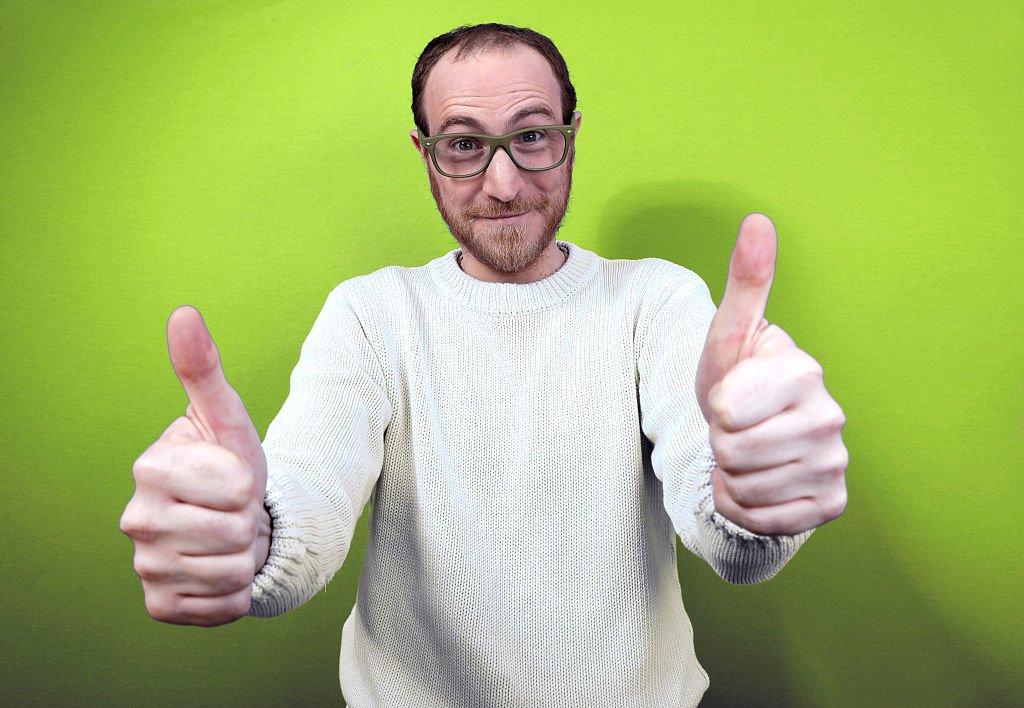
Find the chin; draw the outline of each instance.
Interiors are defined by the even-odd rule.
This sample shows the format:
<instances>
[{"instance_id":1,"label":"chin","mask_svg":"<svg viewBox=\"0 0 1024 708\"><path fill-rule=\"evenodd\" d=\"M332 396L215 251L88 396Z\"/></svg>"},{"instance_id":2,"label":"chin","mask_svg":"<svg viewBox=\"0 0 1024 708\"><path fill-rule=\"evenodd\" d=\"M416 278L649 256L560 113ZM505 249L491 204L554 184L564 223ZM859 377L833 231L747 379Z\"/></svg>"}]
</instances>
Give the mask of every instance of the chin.
<instances>
[{"instance_id":1,"label":"chin","mask_svg":"<svg viewBox=\"0 0 1024 708\"><path fill-rule=\"evenodd\" d=\"M478 261L495 271L505 274L512 274L524 271L537 261L554 238L554 234L540 234L530 235L527 229L503 226L489 229L482 234L474 228L472 239L457 239L465 250Z\"/></svg>"}]
</instances>

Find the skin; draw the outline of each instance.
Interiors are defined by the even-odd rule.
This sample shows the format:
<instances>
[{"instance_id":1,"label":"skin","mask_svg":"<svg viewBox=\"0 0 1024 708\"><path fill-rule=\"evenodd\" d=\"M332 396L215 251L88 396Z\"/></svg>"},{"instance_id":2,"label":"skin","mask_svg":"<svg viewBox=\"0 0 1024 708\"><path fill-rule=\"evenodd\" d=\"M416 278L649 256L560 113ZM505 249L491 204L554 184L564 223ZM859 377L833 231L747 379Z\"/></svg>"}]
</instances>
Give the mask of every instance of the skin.
<instances>
[{"instance_id":1,"label":"skin","mask_svg":"<svg viewBox=\"0 0 1024 708\"><path fill-rule=\"evenodd\" d=\"M249 612L252 580L267 561L272 522L263 502L266 488L266 462L257 432L238 394L226 381L217 350L197 309L182 306L172 313L167 326L168 348L172 365L190 400L185 415L175 420L132 466L136 489L121 518L120 529L133 540L135 548L134 567L143 585L147 610L154 619L171 623L211 626L233 621Z\"/></svg>"},{"instance_id":2,"label":"skin","mask_svg":"<svg viewBox=\"0 0 1024 708\"><path fill-rule=\"evenodd\" d=\"M169 357L190 401L185 412L134 463L135 493L126 506L119 525L135 544L134 566L143 586L147 611L161 622L210 626L234 621L249 612L253 578L268 560L272 521L264 506L267 470L259 437L241 399L224 377L218 352L197 310L182 306L169 317L167 331ZM795 534L821 525L843 513L847 498L844 474L849 458L841 436L845 415L824 387L822 367L764 314L774 275L777 239L773 223L763 214L750 214L741 224L730 264L725 294L709 330L695 381L698 402L709 424L711 446L719 463L712 476L715 510L743 528L765 535ZM520 171L500 149L483 174L462 180L438 176L414 132L412 140L425 163L438 208L463 250L462 267L467 274L486 282L531 283L548 276L565 262L553 238L565 213L571 185L572 157L557 169L536 173ZM498 136L524 126L560 123L560 93L552 70L536 51L522 47L509 51L486 52L455 62L444 56L425 82L424 104L430 125L448 132L481 132Z\"/></svg>"},{"instance_id":3,"label":"skin","mask_svg":"<svg viewBox=\"0 0 1024 708\"><path fill-rule=\"evenodd\" d=\"M410 135L426 167L431 190L441 214L462 250L461 268L470 275L485 282L530 283L548 276L564 264L565 256L558 248L554 238L568 206L575 147L570 146L570 155L560 167L542 172L520 171L502 149L497 151L486 171L474 177L455 179L438 174L414 130ZM562 123L560 87L548 62L532 48L517 46L512 49L489 50L455 61L454 50L441 57L427 78L421 98L431 134L467 132L501 135L519 128ZM582 116L576 112L572 123L578 132ZM535 111L524 117L522 111Z\"/></svg>"},{"instance_id":4,"label":"skin","mask_svg":"<svg viewBox=\"0 0 1024 708\"><path fill-rule=\"evenodd\" d=\"M763 214L753 213L742 221L730 263L725 293L709 329L695 380L697 399L709 424L711 447L719 464L712 474L714 506L719 513L745 529L765 535L793 535L819 526L842 515L847 502L845 472L849 457L841 436L845 414L825 388L822 367L781 329L764 318L775 269L777 237L773 223Z\"/></svg>"}]
</instances>

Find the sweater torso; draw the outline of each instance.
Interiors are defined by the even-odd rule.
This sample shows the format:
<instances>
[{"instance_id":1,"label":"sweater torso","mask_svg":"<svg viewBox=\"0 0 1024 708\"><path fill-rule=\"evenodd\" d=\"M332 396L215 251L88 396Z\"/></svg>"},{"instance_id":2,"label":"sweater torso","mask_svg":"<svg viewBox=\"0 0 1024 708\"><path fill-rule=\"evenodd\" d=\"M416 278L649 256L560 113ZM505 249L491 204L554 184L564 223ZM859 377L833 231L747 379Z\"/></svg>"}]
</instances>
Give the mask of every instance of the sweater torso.
<instances>
[{"instance_id":1,"label":"sweater torso","mask_svg":"<svg viewBox=\"0 0 1024 708\"><path fill-rule=\"evenodd\" d=\"M344 628L341 678L349 703L389 705L591 705L622 701L647 705L683 705L697 701L708 682L696 660L676 572L674 531L664 508L660 483L653 474L640 425L636 330L642 308L634 262L611 263L577 250L571 279L535 296L518 286L464 282L447 257L419 270L397 269L379 277L395 279L354 304L358 312L365 307L367 336L379 353L393 413L384 441L383 467L371 502L370 531L356 605ZM383 302L375 293L404 291L406 296Z\"/></svg>"},{"instance_id":2,"label":"sweater torso","mask_svg":"<svg viewBox=\"0 0 1024 708\"><path fill-rule=\"evenodd\" d=\"M251 615L272 617L310 599L341 568L363 507L371 503L369 538L355 607L344 625L340 665L342 691L351 706L696 705L709 682L697 660L676 569L675 535L731 582L758 582L774 575L807 537L760 537L738 528L714 512L709 479L715 464L692 383L714 307L703 281L686 269L662 260L613 261L563 242L570 255L559 272L527 285L483 283L460 271L454 251L419 268L392 267L342 283L332 292L303 346L289 395L263 441L268 463L267 506L274 520L269 559L254 581Z\"/></svg>"}]
</instances>

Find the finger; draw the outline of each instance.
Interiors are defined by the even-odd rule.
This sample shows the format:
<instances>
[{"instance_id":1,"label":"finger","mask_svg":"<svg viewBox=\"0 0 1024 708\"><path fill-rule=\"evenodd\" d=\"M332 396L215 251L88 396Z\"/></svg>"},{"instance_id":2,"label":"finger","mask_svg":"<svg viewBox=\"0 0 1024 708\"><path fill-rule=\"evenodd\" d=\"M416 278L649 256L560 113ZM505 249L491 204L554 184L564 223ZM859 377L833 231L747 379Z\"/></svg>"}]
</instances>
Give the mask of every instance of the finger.
<instances>
[{"instance_id":1,"label":"finger","mask_svg":"<svg viewBox=\"0 0 1024 708\"><path fill-rule=\"evenodd\" d=\"M190 306L176 308L169 318L167 328L168 348L173 367L189 398L189 414L213 437L211 441L221 444L252 463L256 459L259 438L241 399L225 378L217 349L199 312Z\"/></svg>"},{"instance_id":2,"label":"finger","mask_svg":"<svg viewBox=\"0 0 1024 708\"><path fill-rule=\"evenodd\" d=\"M765 214L751 213L741 223L731 258L725 291L711 328L716 346L722 347L720 354L731 355L734 363L743 353L742 349L763 322L774 275L777 249L777 236L773 223Z\"/></svg>"},{"instance_id":3,"label":"finger","mask_svg":"<svg viewBox=\"0 0 1024 708\"><path fill-rule=\"evenodd\" d=\"M170 444L156 444L147 451L134 463L133 472L139 489L152 489L173 500L220 511L239 511L249 506L257 495L256 478L250 465L228 449L202 440L178 440Z\"/></svg>"},{"instance_id":4,"label":"finger","mask_svg":"<svg viewBox=\"0 0 1024 708\"><path fill-rule=\"evenodd\" d=\"M167 591L152 591L147 586L145 596L147 612L155 619L168 623L207 626L215 626L225 624L246 615L251 605L251 586L226 595L215 597L180 595Z\"/></svg>"},{"instance_id":5,"label":"finger","mask_svg":"<svg viewBox=\"0 0 1024 708\"><path fill-rule=\"evenodd\" d=\"M824 391L822 367L811 357L795 349L790 354L772 357L753 357L737 363L708 393L708 405L712 420L725 430L734 431L742 430L760 423L792 407L815 401Z\"/></svg>"},{"instance_id":6,"label":"finger","mask_svg":"<svg viewBox=\"0 0 1024 708\"><path fill-rule=\"evenodd\" d=\"M196 422L186 416L179 416L169 425L161 435L157 442L164 441L180 441L185 442L202 440L203 436L202 431L196 426Z\"/></svg>"},{"instance_id":7,"label":"finger","mask_svg":"<svg viewBox=\"0 0 1024 708\"><path fill-rule=\"evenodd\" d=\"M151 562L144 557L136 557L136 572L145 585L153 587L158 586L179 595L216 597L230 594L250 586L255 575L252 553L242 553L207 556L192 556L176 555L160 563L155 559Z\"/></svg>"},{"instance_id":8,"label":"finger","mask_svg":"<svg viewBox=\"0 0 1024 708\"><path fill-rule=\"evenodd\" d=\"M125 510L120 522L121 530L135 542L137 558L153 553L201 556L251 552L259 529L260 517L254 503L253 513L216 511L188 504L174 503L155 508L136 495ZM152 557L144 559L156 563Z\"/></svg>"},{"instance_id":9,"label":"finger","mask_svg":"<svg viewBox=\"0 0 1024 708\"><path fill-rule=\"evenodd\" d=\"M829 469L846 456L846 449L842 442L842 431L846 421L844 411L826 394L822 394L817 401L798 405L747 428L739 430L724 430L714 419L709 425L709 436L712 449L720 466L730 472L754 472L775 467L798 460L813 460L816 468Z\"/></svg>"},{"instance_id":10,"label":"finger","mask_svg":"<svg viewBox=\"0 0 1024 708\"><path fill-rule=\"evenodd\" d=\"M720 470L716 470L712 478L714 503L716 511L741 527L754 533L767 536L780 535L794 535L821 525L838 516L845 504L845 496L840 500L826 502L820 499L801 498L780 504L751 508L743 507L730 498L724 484Z\"/></svg>"},{"instance_id":11,"label":"finger","mask_svg":"<svg viewBox=\"0 0 1024 708\"><path fill-rule=\"evenodd\" d=\"M159 523L162 541L182 555L202 556L207 555L223 555L249 551L256 537L259 520L255 513L216 511L188 504L174 504L166 508Z\"/></svg>"},{"instance_id":12,"label":"finger","mask_svg":"<svg viewBox=\"0 0 1024 708\"><path fill-rule=\"evenodd\" d=\"M749 472L732 472L720 467L721 479L730 499L738 505L749 509L765 506L773 506L801 499L817 497L830 489L830 478L820 474L816 470L810 469L804 461L796 461L776 467Z\"/></svg>"},{"instance_id":13,"label":"finger","mask_svg":"<svg viewBox=\"0 0 1024 708\"><path fill-rule=\"evenodd\" d=\"M812 440L800 412L786 412L746 429L735 431L722 430L714 420L709 425L709 434L712 450L716 460L721 468L733 473L751 473L774 468L805 458L811 450Z\"/></svg>"},{"instance_id":14,"label":"finger","mask_svg":"<svg viewBox=\"0 0 1024 708\"><path fill-rule=\"evenodd\" d=\"M709 389L722 378L736 362L750 354L755 336L762 327L767 325L765 318L767 302L774 276L777 247L777 238L774 226L767 216L756 212L747 216L741 223L730 262L726 286L722 300L709 328L698 370L696 385L698 398L706 415L706 399Z\"/></svg>"}]
</instances>

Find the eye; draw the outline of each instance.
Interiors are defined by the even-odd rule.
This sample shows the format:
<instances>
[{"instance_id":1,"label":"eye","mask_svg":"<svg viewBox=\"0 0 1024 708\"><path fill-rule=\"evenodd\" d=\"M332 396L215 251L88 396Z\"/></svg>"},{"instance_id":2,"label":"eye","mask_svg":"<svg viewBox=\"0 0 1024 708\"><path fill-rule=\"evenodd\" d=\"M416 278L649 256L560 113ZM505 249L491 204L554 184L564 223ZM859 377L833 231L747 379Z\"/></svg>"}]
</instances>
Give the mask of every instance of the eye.
<instances>
[{"instance_id":1,"label":"eye","mask_svg":"<svg viewBox=\"0 0 1024 708\"><path fill-rule=\"evenodd\" d=\"M520 135L520 140L525 143L536 143L544 138L543 131L535 130L531 130Z\"/></svg>"},{"instance_id":2,"label":"eye","mask_svg":"<svg viewBox=\"0 0 1024 708\"><path fill-rule=\"evenodd\" d=\"M467 152L480 149L479 142L471 138L463 137L451 139L448 148L454 152Z\"/></svg>"}]
</instances>

